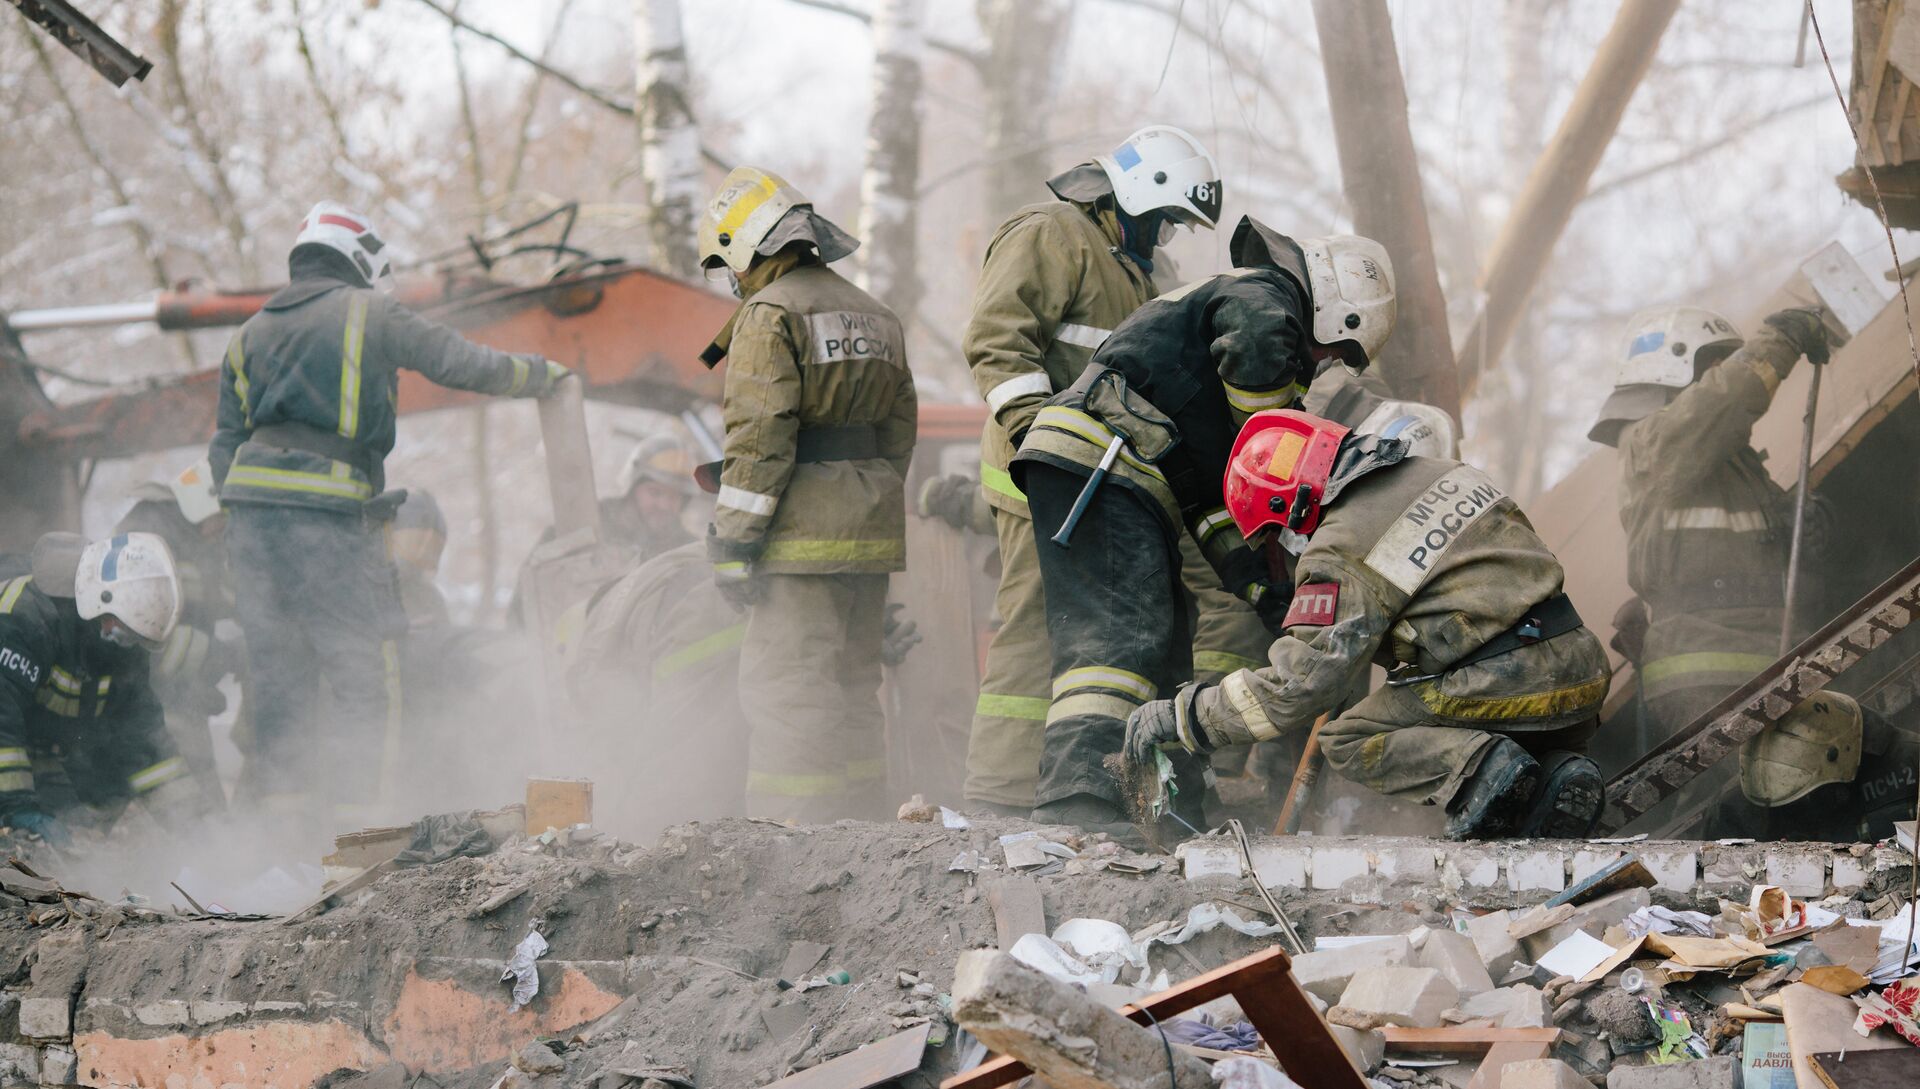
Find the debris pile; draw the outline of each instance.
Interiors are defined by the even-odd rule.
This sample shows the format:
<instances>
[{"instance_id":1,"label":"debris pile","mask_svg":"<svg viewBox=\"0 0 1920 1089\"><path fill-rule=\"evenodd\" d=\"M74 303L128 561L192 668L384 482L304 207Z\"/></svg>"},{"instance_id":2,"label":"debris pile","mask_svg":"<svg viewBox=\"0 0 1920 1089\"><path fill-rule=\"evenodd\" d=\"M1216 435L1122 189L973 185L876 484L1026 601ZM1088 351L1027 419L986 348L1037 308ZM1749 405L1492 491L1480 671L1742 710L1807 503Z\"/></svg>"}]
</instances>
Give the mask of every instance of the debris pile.
<instances>
[{"instance_id":1,"label":"debris pile","mask_svg":"<svg viewBox=\"0 0 1920 1089\"><path fill-rule=\"evenodd\" d=\"M1559 891L1523 887L1528 845L1456 845L1427 842L1203 838L1172 858L1061 828L933 810L920 820L794 828L748 819L676 827L645 848L579 826L501 833L501 813L424 821L406 834L360 837L329 860L341 881L326 899L283 918L225 916L72 894L33 868L0 870L0 1079L156 1086L181 1069L201 1070L212 1084L522 1089L758 1086L809 1073L823 1085L930 1084L958 1074L991 1075L995 1049L1036 1068L1059 1059L1061 1033L1114 1034L1103 1058L1054 1084L1149 1085L1186 1084L1229 1056L1266 1067L1258 1076L1222 1063L1210 1076L1317 1087L1289 1065L1316 1038L1382 1086L1730 1088L1743 1065L1813 1089L1830 1052L1859 1059L1878 1047L1920 1061L1915 948L1907 943L1912 858L1896 846L1860 850L1867 877L1847 892L1791 893L1757 869L1743 897L1665 887L1644 863L1667 844L1584 845L1619 857ZM1507 878L1461 886L1426 871L1382 876L1414 854L1444 875L1501 848ZM1246 967L1289 947L1288 923L1303 937L1287 983L1249 984ZM1305 845L1323 857L1304 881L1274 860ZM1832 847L1768 844L1775 857L1827 858ZM1828 1075L1839 1089L1868 1085L1865 1063ZM1253 865L1226 869L1208 860L1223 845ZM1372 853L1342 871L1347 843ZM1162 1010L1116 1022L1104 1010Z\"/></svg>"}]
</instances>

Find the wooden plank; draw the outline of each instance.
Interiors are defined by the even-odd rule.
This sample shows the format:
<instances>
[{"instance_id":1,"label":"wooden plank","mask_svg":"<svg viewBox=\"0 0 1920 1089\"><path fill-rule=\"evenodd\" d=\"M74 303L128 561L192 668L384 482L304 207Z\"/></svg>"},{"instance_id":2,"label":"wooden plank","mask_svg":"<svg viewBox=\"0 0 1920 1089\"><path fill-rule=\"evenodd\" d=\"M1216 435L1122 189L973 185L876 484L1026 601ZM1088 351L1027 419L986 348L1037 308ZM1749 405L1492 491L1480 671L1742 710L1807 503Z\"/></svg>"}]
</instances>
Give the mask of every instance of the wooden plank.
<instances>
[{"instance_id":1,"label":"wooden plank","mask_svg":"<svg viewBox=\"0 0 1920 1089\"><path fill-rule=\"evenodd\" d=\"M1307 1089L1364 1089L1365 1083L1292 977L1287 953L1277 946L1203 974L1135 1003L1121 1007L1119 1012L1138 1024L1165 1020L1225 995L1234 994L1248 1018L1268 1041L1283 1041L1282 1068ZM941 1089L992 1089L1013 1083L1030 1073L1024 1065L1006 1056L995 1056L980 1066L941 1082ZM1299 1020L1299 1011L1304 1010L1308 1020Z\"/></svg>"},{"instance_id":2,"label":"wooden plank","mask_svg":"<svg viewBox=\"0 0 1920 1089\"><path fill-rule=\"evenodd\" d=\"M1813 1054L1809 1060L1811 1068L1827 1089L1907 1089L1920 1084L1920 1049L1904 1048L1861 1052L1826 1052Z\"/></svg>"},{"instance_id":3,"label":"wooden plank","mask_svg":"<svg viewBox=\"0 0 1920 1089\"><path fill-rule=\"evenodd\" d=\"M1600 824L1601 835L1618 831L1674 794L1809 696L1815 694L1920 617L1920 557L1758 675L1607 783L1606 809Z\"/></svg>"},{"instance_id":4,"label":"wooden plank","mask_svg":"<svg viewBox=\"0 0 1920 1089\"><path fill-rule=\"evenodd\" d=\"M1479 1067L1468 1082L1466 1089L1499 1089L1502 1073L1506 1066L1512 1063L1536 1060L1548 1057L1551 1045L1537 1042L1509 1042L1497 1043L1488 1049Z\"/></svg>"},{"instance_id":5,"label":"wooden plank","mask_svg":"<svg viewBox=\"0 0 1920 1089\"><path fill-rule=\"evenodd\" d=\"M365 888L394 867L391 859L363 869L358 873L323 893L303 907L281 920L281 925L291 925L301 920L311 913L322 913L329 902Z\"/></svg>"},{"instance_id":6,"label":"wooden plank","mask_svg":"<svg viewBox=\"0 0 1920 1089\"><path fill-rule=\"evenodd\" d=\"M1450 1026L1430 1028L1384 1026L1380 1030L1389 1049L1412 1050L1442 1054L1479 1054L1501 1044L1537 1044L1550 1048L1558 1041L1562 1031L1556 1028L1517 1028Z\"/></svg>"},{"instance_id":7,"label":"wooden plank","mask_svg":"<svg viewBox=\"0 0 1920 1089\"><path fill-rule=\"evenodd\" d=\"M918 1069L922 1061L931 1026L924 1023L768 1084L768 1089L865 1089L898 1079Z\"/></svg>"},{"instance_id":8,"label":"wooden plank","mask_svg":"<svg viewBox=\"0 0 1920 1089\"><path fill-rule=\"evenodd\" d=\"M998 947L1005 953L1022 937L1030 933L1046 934L1046 929L1043 900L1037 882L1030 877L1008 876L994 882L988 889L988 899L995 919Z\"/></svg>"}]
</instances>

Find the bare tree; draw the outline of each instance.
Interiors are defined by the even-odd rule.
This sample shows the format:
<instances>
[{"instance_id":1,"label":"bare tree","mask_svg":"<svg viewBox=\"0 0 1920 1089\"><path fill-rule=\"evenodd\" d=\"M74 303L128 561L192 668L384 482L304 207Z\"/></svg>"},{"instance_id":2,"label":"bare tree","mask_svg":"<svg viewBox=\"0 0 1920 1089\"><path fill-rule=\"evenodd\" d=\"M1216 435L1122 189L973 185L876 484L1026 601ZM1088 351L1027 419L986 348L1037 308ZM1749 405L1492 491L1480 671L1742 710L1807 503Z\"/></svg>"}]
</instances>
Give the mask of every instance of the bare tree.
<instances>
[{"instance_id":1,"label":"bare tree","mask_svg":"<svg viewBox=\"0 0 1920 1089\"><path fill-rule=\"evenodd\" d=\"M986 101L984 119L988 179L984 195L989 218L997 220L1021 205L1045 196L1041 184L1053 165L1048 154L1047 103L1052 99L1071 25L1072 6L1059 0L977 0L977 16L991 43L983 77Z\"/></svg>"},{"instance_id":2,"label":"bare tree","mask_svg":"<svg viewBox=\"0 0 1920 1089\"><path fill-rule=\"evenodd\" d=\"M660 269L686 278L699 273L695 232L696 218L702 194L700 137L691 108L688 71L679 0L634 0L635 57L637 62L636 105L641 151L641 167L649 198L647 216L653 263Z\"/></svg>"},{"instance_id":3,"label":"bare tree","mask_svg":"<svg viewBox=\"0 0 1920 1089\"><path fill-rule=\"evenodd\" d=\"M874 63L866 161L861 180L860 233L863 239L861 277L864 286L909 323L919 302L917 194L921 140L925 0L883 0L873 19Z\"/></svg>"}]
</instances>

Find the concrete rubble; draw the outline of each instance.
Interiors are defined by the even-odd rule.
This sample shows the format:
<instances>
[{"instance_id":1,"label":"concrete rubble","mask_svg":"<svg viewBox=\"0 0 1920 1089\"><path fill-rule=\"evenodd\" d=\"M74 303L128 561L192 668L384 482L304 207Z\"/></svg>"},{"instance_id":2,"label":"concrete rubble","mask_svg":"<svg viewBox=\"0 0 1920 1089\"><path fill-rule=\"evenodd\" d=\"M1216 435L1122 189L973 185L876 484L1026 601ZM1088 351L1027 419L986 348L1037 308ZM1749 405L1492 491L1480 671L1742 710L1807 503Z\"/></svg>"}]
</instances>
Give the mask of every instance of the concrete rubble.
<instances>
[{"instance_id":1,"label":"concrete rubble","mask_svg":"<svg viewBox=\"0 0 1920 1089\"><path fill-rule=\"evenodd\" d=\"M1038 830L1072 854L1015 875L1000 864L999 836L1030 830L1024 821L977 816L966 829L916 821L793 828L742 819L676 827L644 847L590 831L508 836L486 855L384 870L325 909L296 919L220 918L66 891L50 869L36 899L0 899L0 1084L170 1086L169 1071L200 1070L209 1086L509 1089L760 1086L916 1030L925 1036L919 1068L898 1084L929 1088L1021 1034L1050 1036L1069 1060L1101 1024L1128 1041L1056 1085L1166 1085L1166 1049L1155 1034L1104 1012L1275 945L1270 916L1237 850L1210 836L1182 845L1178 861L1063 828ZM1826 963L1823 948L1875 968L1821 927L1891 920L1903 899L1914 861L1896 846L1492 843L1254 838L1255 874L1312 947L1293 959L1293 973L1343 1049L1379 1086L1492 1089L1727 1089L1749 1025L1784 1019L1793 1052L1911 1046L1886 1029L1856 1033L1860 1004L1902 975L1893 967L1847 996L1795 981ZM1179 1016L1200 1044L1170 1043L1180 1085L1232 1045L1272 1059L1229 996ZM1810 892L1786 901L1821 923L1742 945L1752 888L1786 871ZM1656 884L1552 903L1614 858L1684 855L1691 864L1647 869ZM530 1004L512 1013L502 965L530 931L547 941ZM1536 961L1570 940L1624 952L1581 979L1549 974ZM1647 919L1705 920L1714 937L1629 933ZM1412 855L1463 879L1454 885L1379 871ZM1294 882L1257 863L1279 851L1298 852L1306 874ZM1059 954L1047 963L970 953L1022 943ZM1014 999L1068 1018L1050 1028L1008 1014ZM1327 862L1344 879L1330 890L1310 877ZM1500 1033L1532 1034L1537 1044L1496 1044Z\"/></svg>"}]
</instances>

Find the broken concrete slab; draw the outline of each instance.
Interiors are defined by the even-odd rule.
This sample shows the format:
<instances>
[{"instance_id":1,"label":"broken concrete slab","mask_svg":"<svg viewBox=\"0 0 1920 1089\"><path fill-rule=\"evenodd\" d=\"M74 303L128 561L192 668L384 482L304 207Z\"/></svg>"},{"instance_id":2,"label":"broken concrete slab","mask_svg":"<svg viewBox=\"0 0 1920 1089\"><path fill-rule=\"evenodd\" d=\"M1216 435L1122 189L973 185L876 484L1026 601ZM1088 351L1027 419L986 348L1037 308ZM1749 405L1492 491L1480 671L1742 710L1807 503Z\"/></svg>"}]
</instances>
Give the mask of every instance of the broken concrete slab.
<instances>
[{"instance_id":1,"label":"broken concrete slab","mask_svg":"<svg viewBox=\"0 0 1920 1089\"><path fill-rule=\"evenodd\" d=\"M1328 1003L1337 1002L1355 974L1363 969L1407 964L1411 958L1411 946L1404 936L1383 936L1377 941L1370 941L1302 954L1292 959L1292 974L1304 989Z\"/></svg>"},{"instance_id":2,"label":"broken concrete slab","mask_svg":"<svg viewBox=\"0 0 1920 1089\"><path fill-rule=\"evenodd\" d=\"M1500 1089L1592 1089L1591 1084L1568 1064L1557 1059L1547 1058L1507 1064L1501 1071L1499 1085Z\"/></svg>"},{"instance_id":3,"label":"broken concrete slab","mask_svg":"<svg viewBox=\"0 0 1920 1089\"><path fill-rule=\"evenodd\" d=\"M1607 1089L1739 1089L1741 1070L1738 1056L1724 1055L1700 1060L1663 1065L1617 1066L1608 1073Z\"/></svg>"},{"instance_id":4,"label":"broken concrete slab","mask_svg":"<svg viewBox=\"0 0 1920 1089\"><path fill-rule=\"evenodd\" d=\"M1512 914L1504 909L1466 920L1466 931L1491 979L1499 980L1521 959L1520 943L1508 933L1508 929L1512 922Z\"/></svg>"},{"instance_id":5,"label":"broken concrete slab","mask_svg":"<svg viewBox=\"0 0 1920 1089\"><path fill-rule=\"evenodd\" d=\"M1059 1089L1163 1089L1169 1082L1167 1050L1164 1039L1072 988L993 950L972 950L959 957L952 994L954 1014L960 1025L991 1049L1024 1062L1042 1080ZM1172 1081L1175 1089L1212 1089L1213 1083L1208 1065L1181 1051L1172 1052Z\"/></svg>"},{"instance_id":6,"label":"broken concrete slab","mask_svg":"<svg viewBox=\"0 0 1920 1089\"><path fill-rule=\"evenodd\" d=\"M1367 968L1356 973L1340 997L1338 1005L1376 1016L1385 1023L1410 1027L1438 1027L1443 1011L1458 1006L1459 994L1457 987L1438 970L1430 967L1394 966Z\"/></svg>"},{"instance_id":7,"label":"broken concrete slab","mask_svg":"<svg viewBox=\"0 0 1920 1089\"><path fill-rule=\"evenodd\" d=\"M38 1040L51 1040L66 1039L72 1035L73 998L69 993L56 996L27 996L21 1000L19 1014L19 1030L22 1036Z\"/></svg>"},{"instance_id":8,"label":"broken concrete slab","mask_svg":"<svg viewBox=\"0 0 1920 1089\"><path fill-rule=\"evenodd\" d=\"M1489 1019L1498 1028L1545 1028L1550 1022L1550 1009L1541 989L1525 984L1516 984L1463 998L1459 1007L1460 1012L1470 1020Z\"/></svg>"},{"instance_id":9,"label":"broken concrete slab","mask_svg":"<svg viewBox=\"0 0 1920 1089\"><path fill-rule=\"evenodd\" d=\"M1429 929L1419 941L1414 962L1418 966L1436 968L1453 983L1463 998L1493 990L1493 981L1472 939L1466 935L1448 929Z\"/></svg>"},{"instance_id":10,"label":"broken concrete slab","mask_svg":"<svg viewBox=\"0 0 1920 1089\"><path fill-rule=\"evenodd\" d=\"M1328 1025L1335 1039L1362 1072L1369 1073L1379 1068L1385 1058L1385 1040L1383 1034L1376 1030L1363 1030L1341 1025Z\"/></svg>"}]
</instances>

